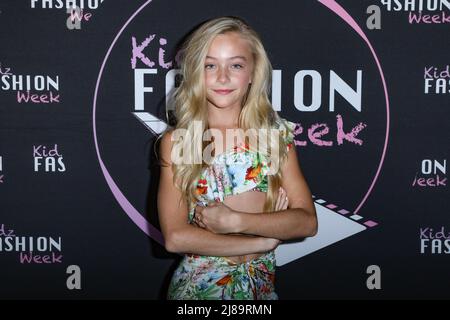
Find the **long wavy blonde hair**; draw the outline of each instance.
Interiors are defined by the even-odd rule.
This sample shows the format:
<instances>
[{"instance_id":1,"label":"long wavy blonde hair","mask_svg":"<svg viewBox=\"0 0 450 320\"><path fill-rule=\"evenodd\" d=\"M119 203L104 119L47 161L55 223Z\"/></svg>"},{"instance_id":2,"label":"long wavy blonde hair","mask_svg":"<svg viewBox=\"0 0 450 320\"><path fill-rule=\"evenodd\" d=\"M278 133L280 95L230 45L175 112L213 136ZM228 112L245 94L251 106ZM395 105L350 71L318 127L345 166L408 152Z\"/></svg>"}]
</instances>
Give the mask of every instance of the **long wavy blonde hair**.
<instances>
[{"instance_id":1,"label":"long wavy blonde hair","mask_svg":"<svg viewBox=\"0 0 450 320\"><path fill-rule=\"evenodd\" d=\"M206 143L202 138L205 131L209 128L204 70L205 59L210 46L213 40L217 35L232 32L238 33L242 38L247 40L250 46L254 61L252 81L243 100L239 120L239 128L246 130L251 128L258 129L272 129L278 116L273 109L268 97L271 85L272 67L259 36L248 24L238 17L220 17L205 22L192 33L183 44L180 51L181 83L174 93L175 113L176 124L174 129L184 129L190 138L188 143L196 158L200 159ZM179 164L171 163L174 174L174 184L183 194L189 206L193 205L198 198L196 191L196 184L202 171L209 165L202 161L200 163L189 164L183 163ZM274 211L276 200L282 177L280 169L277 173L268 175L268 189L263 211L268 212ZM286 160L287 156L286 143L280 134L278 141L279 150L279 169ZM186 146L187 141L180 140L173 143L173 148L182 149ZM200 135L198 130L194 130L194 120L203 125ZM267 156L271 155L269 149ZM168 131L173 129L169 127Z\"/></svg>"}]
</instances>

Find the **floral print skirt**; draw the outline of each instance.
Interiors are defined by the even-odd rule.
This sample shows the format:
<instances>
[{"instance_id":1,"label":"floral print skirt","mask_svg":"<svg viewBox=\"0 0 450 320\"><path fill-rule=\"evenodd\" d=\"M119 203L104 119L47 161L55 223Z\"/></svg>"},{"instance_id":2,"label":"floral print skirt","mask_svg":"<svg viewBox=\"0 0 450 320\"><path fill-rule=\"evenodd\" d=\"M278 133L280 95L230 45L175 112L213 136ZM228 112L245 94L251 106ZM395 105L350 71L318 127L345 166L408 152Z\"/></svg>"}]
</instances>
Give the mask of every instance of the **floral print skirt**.
<instances>
[{"instance_id":1,"label":"floral print skirt","mask_svg":"<svg viewBox=\"0 0 450 320\"><path fill-rule=\"evenodd\" d=\"M175 271L170 283L167 298L170 300L278 300L278 297L274 290L275 270L275 255L273 250L255 259L242 263L236 263L224 257L192 255L185 255L181 262Z\"/></svg>"}]
</instances>

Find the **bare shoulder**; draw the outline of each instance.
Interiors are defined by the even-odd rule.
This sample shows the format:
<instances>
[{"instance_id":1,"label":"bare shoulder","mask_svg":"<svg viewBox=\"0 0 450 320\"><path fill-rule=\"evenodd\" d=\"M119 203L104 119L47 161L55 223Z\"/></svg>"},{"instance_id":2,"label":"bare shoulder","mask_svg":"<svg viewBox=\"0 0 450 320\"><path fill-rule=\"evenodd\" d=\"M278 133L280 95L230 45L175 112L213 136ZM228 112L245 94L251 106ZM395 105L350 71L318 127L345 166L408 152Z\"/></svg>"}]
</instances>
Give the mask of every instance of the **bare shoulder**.
<instances>
[{"instance_id":1,"label":"bare shoulder","mask_svg":"<svg viewBox=\"0 0 450 320\"><path fill-rule=\"evenodd\" d=\"M171 153L173 144L172 137L174 129L168 129L167 131L162 134L162 135L159 148L161 161L166 165L170 165L172 164L171 159Z\"/></svg>"}]
</instances>

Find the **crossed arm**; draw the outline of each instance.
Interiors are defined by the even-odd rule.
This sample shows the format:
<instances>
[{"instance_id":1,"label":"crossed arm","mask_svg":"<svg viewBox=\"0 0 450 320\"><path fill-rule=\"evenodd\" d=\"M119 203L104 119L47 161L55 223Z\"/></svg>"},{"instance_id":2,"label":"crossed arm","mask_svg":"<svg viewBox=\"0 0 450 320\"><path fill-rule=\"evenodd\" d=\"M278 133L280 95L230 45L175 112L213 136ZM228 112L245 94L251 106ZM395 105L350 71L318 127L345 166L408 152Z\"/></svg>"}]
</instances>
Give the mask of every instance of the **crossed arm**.
<instances>
[{"instance_id":1,"label":"crossed arm","mask_svg":"<svg viewBox=\"0 0 450 320\"><path fill-rule=\"evenodd\" d=\"M222 203L213 203L207 207L196 207L196 214L201 220L200 226L213 232L225 234L228 233L238 233L262 236L284 240L314 236L317 232L317 218L315 209L310 191L301 171L299 166L295 149L292 147L288 153L288 158L287 162L282 169L283 173L282 189L276 204L286 196L289 200L289 209L283 205L276 212L266 213L251 213L234 210L226 206Z\"/></svg>"},{"instance_id":2,"label":"crossed arm","mask_svg":"<svg viewBox=\"0 0 450 320\"><path fill-rule=\"evenodd\" d=\"M281 210L276 213L249 213L233 210L221 203L212 205L205 208L197 207L196 216L201 217L200 228L187 222L188 208L179 189L174 186L170 157L172 144L169 132L162 137L160 148L160 158L166 165L161 167L160 185L158 191L158 210L161 229L164 236L166 249L171 252L218 256L233 256L267 252L275 248L281 240L312 236L317 232L317 218L311 194L300 170L295 149L290 149L287 162L283 169L286 173L282 186L289 200L289 209ZM231 233L240 233L244 235L229 234Z\"/></svg>"}]
</instances>

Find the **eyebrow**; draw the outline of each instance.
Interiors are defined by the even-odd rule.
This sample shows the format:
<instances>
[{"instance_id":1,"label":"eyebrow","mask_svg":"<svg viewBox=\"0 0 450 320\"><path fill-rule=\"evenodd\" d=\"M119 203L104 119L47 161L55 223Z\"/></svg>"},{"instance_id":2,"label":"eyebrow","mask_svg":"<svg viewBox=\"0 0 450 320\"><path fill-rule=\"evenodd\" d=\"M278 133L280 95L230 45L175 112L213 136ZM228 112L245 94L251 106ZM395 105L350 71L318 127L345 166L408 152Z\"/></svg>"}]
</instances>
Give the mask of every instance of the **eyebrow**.
<instances>
[{"instance_id":1,"label":"eyebrow","mask_svg":"<svg viewBox=\"0 0 450 320\"><path fill-rule=\"evenodd\" d=\"M242 60L247 61L247 58L243 56L234 56L229 58L228 59L228 60L239 59L244 59ZM206 59L210 59L217 60L217 58L209 56L206 56Z\"/></svg>"}]
</instances>

